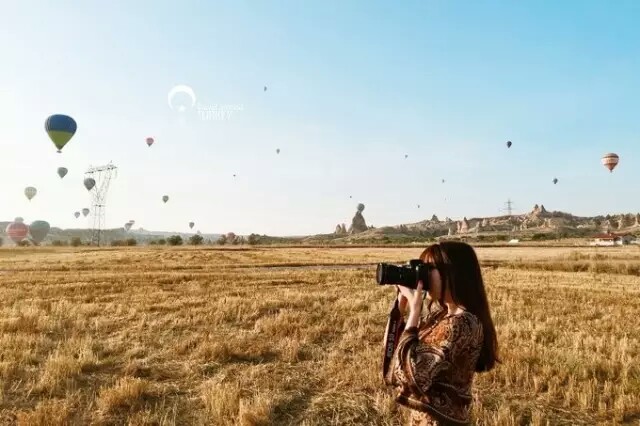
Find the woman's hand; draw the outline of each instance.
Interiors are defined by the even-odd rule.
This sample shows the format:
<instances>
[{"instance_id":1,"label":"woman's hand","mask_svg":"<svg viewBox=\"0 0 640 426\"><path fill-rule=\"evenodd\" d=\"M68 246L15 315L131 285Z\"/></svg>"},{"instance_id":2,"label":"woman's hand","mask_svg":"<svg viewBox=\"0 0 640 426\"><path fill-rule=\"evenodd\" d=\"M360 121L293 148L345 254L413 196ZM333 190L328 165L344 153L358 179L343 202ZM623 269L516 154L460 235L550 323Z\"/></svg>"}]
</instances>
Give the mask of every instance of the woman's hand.
<instances>
[{"instance_id":1,"label":"woman's hand","mask_svg":"<svg viewBox=\"0 0 640 426\"><path fill-rule=\"evenodd\" d=\"M406 308L402 306L404 304L409 307L410 311L409 317L406 324L406 328L417 326L420 320L421 312L424 298L423 285L422 281L419 281L415 291L403 286L396 286L400 292L398 297L400 308L403 313Z\"/></svg>"},{"instance_id":2,"label":"woman's hand","mask_svg":"<svg viewBox=\"0 0 640 426\"><path fill-rule=\"evenodd\" d=\"M398 290L397 298L398 302L398 306L400 311L403 316L406 314L408 301L407 297L400 291L397 285L395 286Z\"/></svg>"}]
</instances>

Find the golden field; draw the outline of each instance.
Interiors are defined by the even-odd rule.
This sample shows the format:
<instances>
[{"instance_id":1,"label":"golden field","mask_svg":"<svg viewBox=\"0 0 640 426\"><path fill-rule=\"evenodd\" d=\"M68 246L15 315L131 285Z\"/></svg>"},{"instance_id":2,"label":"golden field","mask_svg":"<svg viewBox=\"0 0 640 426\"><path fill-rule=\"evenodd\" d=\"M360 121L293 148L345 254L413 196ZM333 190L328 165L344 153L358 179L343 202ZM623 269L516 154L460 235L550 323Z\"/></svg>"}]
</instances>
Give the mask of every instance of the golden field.
<instances>
[{"instance_id":1,"label":"golden field","mask_svg":"<svg viewBox=\"0 0 640 426\"><path fill-rule=\"evenodd\" d=\"M224 424L255 425L402 424L404 411L396 407L389 391L382 385L380 371L381 341L394 290L374 285L374 263L381 261L405 261L419 255L421 249L267 248L235 249L203 248L57 249L44 248L0 249L0 424L39 425L93 424L98 425L145 425ZM475 414L478 425L638 424L640 420L640 249L636 248L509 248L478 248L500 344L502 363L492 372L477 376Z\"/></svg>"}]
</instances>

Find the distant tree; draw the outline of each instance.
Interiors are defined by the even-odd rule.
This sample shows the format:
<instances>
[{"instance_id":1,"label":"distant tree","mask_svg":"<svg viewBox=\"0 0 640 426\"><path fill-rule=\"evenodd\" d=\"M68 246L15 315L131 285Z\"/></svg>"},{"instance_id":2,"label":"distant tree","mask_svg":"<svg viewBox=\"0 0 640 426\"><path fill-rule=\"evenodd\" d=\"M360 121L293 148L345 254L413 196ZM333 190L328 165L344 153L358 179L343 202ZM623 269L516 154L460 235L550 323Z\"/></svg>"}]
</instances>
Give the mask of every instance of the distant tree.
<instances>
[{"instance_id":1,"label":"distant tree","mask_svg":"<svg viewBox=\"0 0 640 426\"><path fill-rule=\"evenodd\" d=\"M4 245L3 244L3 240L4 239L0 238L0 246Z\"/></svg>"},{"instance_id":2,"label":"distant tree","mask_svg":"<svg viewBox=\"0 0 640 426\"><path fill-rule=\"evenodd\" d=\"M189 242L190 244L195 246L200 245L203 243L204 239L201 235L195 234L189 238Z\"/></svg>"},{"instance_id":3,"label":"distant tree","mask_svg":"<svg viewBox=\"0 0 640 426\"><path fill-rule=\"evenodd\" d=\"M227 236L225 235L221 235L216 242L219 245L225 245L227 242Z\"/></svg>"},{"instance_id":4,"label":"distant tree","mask_svg":"<svg viewBox=\"0 0 640 426\"><path fill-rule=\"evenodd\" d=\"M23 240L19 242L18 241L17 246L22 247L26 247L31 245L31 244L29 240Z\"/></svg>"},{"instance_id":5,"label":"distant tree","mask_svg":"<svg viewBox=\"0 0 640 426\"><path fill-rule=\"evenodd\" d=\"M174 235L167 238L167 243L172 246L178 246L183 244L183 240L181 236L179 235Z\"/></svg>"},{"instance_id":6,"label":"distant tree","mask_svg":"<svg viewBox=\"0 0 640 426\"><path fill-rule=\"evenodd\" d=\"M253 233L248 236L248 240L247 240L249 245L254 245L259 244L260 240L260 236L257 234Z\"/></svg>"},{"instance_id":7,"label":"distant tree","mask_svg":"<svg viewBox=\"0 0 640 426\"><path fill-rule=\"evenodd\" d=\"M64 244L66 243L60 240L53 240L51 244L53 246L58 247L66 245Z\"/></svg>"},{"instance_id":8,"label":"distant tree","mask_svg":"<svg viewBox=\"0 0 640 426\"><path fill-rule=\"evenodd\" d=\"M164 239L163 238L159 239L157 243L160 245L166 245L167 243L168 242Z\"/></svg>"},{"instance_id":9,"label":"distant tree","mask_svg":"<svg viewBox=\"0 0 640 426\"><path fill-rule=\"evenodd\" d=\"M149 245L156 245L159 243L155 240L151 240L149 243Z\"/></svg>"},{"instance_id":10,"label":"distant tree","mask_svg":"<svg viewBox=\"0 0 640 426\"><path fill-rule=\"evenodd\" d=\"M82 242L80 238L78 237L72 237L70 241L70 245L74 247L78 247L82 245Z\"/></svg>"},{"instance_id":11,"label":"distant tree","mask_svg":"<svg viewBox=\"0 0 640 426\"><path fill-rule=\"evenodd\" d=\"M134 238L130 238L125 241L125 242L127 246L136 246L137 244L137 240Z\"/></svg>"}]
</instances>

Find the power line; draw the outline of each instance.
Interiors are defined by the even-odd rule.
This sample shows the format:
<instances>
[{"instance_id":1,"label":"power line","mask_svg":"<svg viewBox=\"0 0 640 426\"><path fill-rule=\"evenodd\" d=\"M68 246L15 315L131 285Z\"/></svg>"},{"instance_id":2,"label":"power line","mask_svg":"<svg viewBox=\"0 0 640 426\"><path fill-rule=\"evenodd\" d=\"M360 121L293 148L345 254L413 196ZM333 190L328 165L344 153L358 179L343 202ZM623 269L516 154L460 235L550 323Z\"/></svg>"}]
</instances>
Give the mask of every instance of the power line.
<instances>
[{"instance_id":1,"label":"power line","mask_svg":"<svg viewBox=\"0 0 640 426\"><path fill-rule=\"evenodd\" d=\"M103 166L91 167L85 172L85 176L93 178L96 183L93 189L90 193L92 198L92 211L93 225L91 231L91 244L100 246L102 232L105 226L106 214L106 200L109 188L112 178L117 177L117 167L110 163Z\"/></svg>"},{"instance_id":2,"label":"power line","mask_svg":"<svg viewBox=\"0 0 640 426\"><path fill-rule=\"evenodd\" d=\"M513 212L513 208L514 204L511 200L512 199L508 199L504 204L505 204L505 208L501 210L507 213L508 216L512 216Z\"/></svg>"}]
</instances>

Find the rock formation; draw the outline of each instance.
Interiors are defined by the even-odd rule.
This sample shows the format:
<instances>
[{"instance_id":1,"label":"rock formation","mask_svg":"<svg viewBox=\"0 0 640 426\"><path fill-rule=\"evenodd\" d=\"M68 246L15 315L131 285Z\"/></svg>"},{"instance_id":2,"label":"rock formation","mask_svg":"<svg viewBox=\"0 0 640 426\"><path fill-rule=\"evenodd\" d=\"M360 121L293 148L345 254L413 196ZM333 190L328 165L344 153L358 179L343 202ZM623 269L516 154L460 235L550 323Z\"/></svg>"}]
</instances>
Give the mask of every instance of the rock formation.
<instances>
[{"instance_id":1,"label":"rock formation","mask_svg":"<svg viewBox=\"0 0 640 426\"><path fill-rule=\"evenodd\" d=\"M459 222L460 225L459 229L459 233L468 233L469 231L469 223L466 217L465 216L461 222Z\"/></svg>"},{"instance_id":2,"label":"rock formation","mask_svg":"<svg viewBox=\"0 0 640 426\"><path fill-rule=\"evenodd\" d=\"M349 228L348 233L353 234L360 233L368 230L365 219L362 214L362 212L365 208L364 204L360 203L357 207L357 211L352 220L351 226Z\"/></svg>"},{"instance_id":3,"label":"rock formation","mask_svg":"<svg viewBox=\"0 0 640 426\"><path fill-rule=\"evenodd\" d=\"M334 234L339 235L346 235L347 233L346 227L344 223L342 224L340 224L336 225L335 231Z\"/></svg>"}]
</instances>

